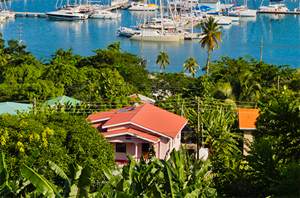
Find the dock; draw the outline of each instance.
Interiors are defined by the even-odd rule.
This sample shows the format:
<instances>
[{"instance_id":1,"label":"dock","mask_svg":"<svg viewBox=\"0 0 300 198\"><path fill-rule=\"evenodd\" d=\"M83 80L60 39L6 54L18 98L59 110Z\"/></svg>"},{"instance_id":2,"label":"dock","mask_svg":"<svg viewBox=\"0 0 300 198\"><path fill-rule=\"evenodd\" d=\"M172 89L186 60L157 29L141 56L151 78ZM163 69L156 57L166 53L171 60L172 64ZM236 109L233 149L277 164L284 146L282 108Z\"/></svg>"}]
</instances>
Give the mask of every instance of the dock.
<instances>
[{"instance_id":1,"label":"dock","mask_svg":"<svg viewBox=\"0 0 300 198\"><path fill-rule=\"evenodd\" d=\"M43 18L47 17L46 13L32 12L13 12L11 13L16 14L16 17L43 17Z\"/></svg>"},{"instance_id":2,"label":"dock","mask_svg":"<svg viewBox=\"0 0 300 198\"><path fill-rule=\"evenodd\" d=\"M288 14L299 15L300 13L300 12L292 11L285 12L277 11L264 11L258 10L257 13L260 14Z\"/></svg>"}]
</instances>

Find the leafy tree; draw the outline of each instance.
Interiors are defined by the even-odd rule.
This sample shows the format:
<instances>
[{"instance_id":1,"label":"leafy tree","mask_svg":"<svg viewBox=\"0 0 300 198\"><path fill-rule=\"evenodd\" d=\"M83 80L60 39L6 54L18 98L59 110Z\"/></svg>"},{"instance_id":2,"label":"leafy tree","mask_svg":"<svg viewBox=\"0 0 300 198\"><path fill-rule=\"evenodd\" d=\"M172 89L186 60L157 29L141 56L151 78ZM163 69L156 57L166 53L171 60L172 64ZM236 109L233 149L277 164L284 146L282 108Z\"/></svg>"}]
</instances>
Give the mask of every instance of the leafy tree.
<instances>
[{"instance_id":1,"label":"leafy tree","mask_svg":"<svg viewBox=\"0 0 300 198\"><path fill-rule=\"evenodd\" d=\"M159 73L161 73L161 69L163 68L165 72L166 68L166 62L169 66L170 65L169 56L166 52L161 52L161 50L158 54L156 62L156 64L160 64L160 68Z\"/></svg>"},{"instance_id":2,"label":"leafy tree","mask_svg":"<svg viewBox=\"0 0 300 198\"><path fill-rule=\"evenodd\" d=\"M184 69L182 72L185 72L186 70L190 71L188 72L193 75L194 78L196 74L196 69L194 68L196 68L200 69L200 65L199 67L197 60L196 62L194 57L188 57L188 61L187 59L184 64L183 63Z\"/></svg>"},{"instance_id":3,"label":"leafy tree","mask_svg":"<svg viewBox=\"0 0 300 198\"><path fill-rule=\"evenodd\" d=\"M222 41L221 37L223 34L219 31L224 28L221 28L223 27L218 25L213 17L207 17L204 22L200 24L200 26L203 32L204 33L200 34L205 36L200 40L199 44L200 43L203 50L207 47L208 59L207 57L206 68L206 74L208 77L209 69L209 64L211 53L211 51L214 51L215 45L219 49L218 39L221 43Z\"/></svg>"},{"instance_id":4,"label":"leafy tree","mask_svg":"<svg viewBox=\"0 0 300 198\"><path fill-rule=\"evenodd\" d=\"M13 116L6 114L0 115L0 149L7 157L7 164L9 168L12 179L15 180L22 165L36 148L39 148L41 155L36 161L36 165L40 165L45 164L49 159L62 168L67 174L70 171L68 165L74 162L82 166L89 166L92 170L92 180L94 186L98 186L100 181L104 176L101 170L102 165L105 164L111 169L114 165L114 150L111 144L107 142L103 136L99 134L98 130L88 124L86 120L86 116L78 116L66 113L56 113L37 111L37 115L31 114L20 114L20 116ZM53 173L45 172L44 176L54 182L55 177Z\"/></svg>"}]
</instances>

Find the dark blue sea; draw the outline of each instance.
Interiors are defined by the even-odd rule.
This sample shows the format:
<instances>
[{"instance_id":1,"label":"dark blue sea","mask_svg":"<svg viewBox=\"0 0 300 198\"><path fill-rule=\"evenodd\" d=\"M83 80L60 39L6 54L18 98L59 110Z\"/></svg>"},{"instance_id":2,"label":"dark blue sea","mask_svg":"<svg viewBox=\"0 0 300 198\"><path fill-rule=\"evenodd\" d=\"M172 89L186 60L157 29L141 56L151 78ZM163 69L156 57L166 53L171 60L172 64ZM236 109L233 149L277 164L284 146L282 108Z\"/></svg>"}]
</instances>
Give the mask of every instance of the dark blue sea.
<instances>
[{"instance_id":1,"label":"dark blue sea","mask_svg":"<svg viewBox=\"0 0 300 198\"><path fill-rule=\"evenodd\" d=\"M18 17L14 19L9 19L0 24L0 30L5 40L14 39L19 40L19 26L21 23L22 31L21 33L23 42L28 46L26 50L30 51L39 58L50 58L50 55L60 48L67 50L72 46L75 53L84 56L94 55L93 50L104 48L111 43L122 41L122 50L141 56L141 43L131 41L128 38L116 37L115 32L119 26L124 26L128 27L141 23L142 14L138 12L129 12L126 10L119 10L122 14L121 19L117 20L90 19L83 21L57 21L44 18L38 18ZM258 60L260 59L261 39L263 35L263 50L262 59L267 63L275 65L290 65L294 68L300 68L300 15L273 15L257 14L257 18L244 18L228 27L224 26L222 39L224 43L220 43L220 50L217 49L212 53L211 60L219 60L219 56L228 56L232 58L237 58L240 56L249 55ZM156 57L159 51L165 51L169 54L171 65L167 67L167 72L180 72L184 69L182 65L189 56L195 57L201 67L204 66L207 55L206 51L201 48L198 40L184 41L177 43L144 42L143 47L143 55L148 55L148 69L151 71L159 71L159 66L155 64ZM55 11L56 0L13 0L7 3L7 7L15 11L40 12ZM292 0L285 3L290 10L294 10L299 4L299 0ZM257 8L262 2L253 0L247 4L251 8ZM200 29L194 28L194 32L200 32ZM265 6L269 2L263 2ZM237 3L243 4L243 1ZM198 70L198 74L202 73Z\"/></svg>"}]
</instances>

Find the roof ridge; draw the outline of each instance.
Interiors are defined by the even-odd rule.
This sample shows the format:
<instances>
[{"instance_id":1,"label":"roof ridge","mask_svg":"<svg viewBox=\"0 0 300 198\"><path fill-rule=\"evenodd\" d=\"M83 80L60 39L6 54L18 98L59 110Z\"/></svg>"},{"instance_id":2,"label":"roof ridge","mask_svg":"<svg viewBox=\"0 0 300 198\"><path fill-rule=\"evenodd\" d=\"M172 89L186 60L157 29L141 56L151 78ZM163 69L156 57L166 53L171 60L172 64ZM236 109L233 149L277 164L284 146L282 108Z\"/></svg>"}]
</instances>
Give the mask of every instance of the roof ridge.
<instances>
[{"instance_id":1,"label":"roof ridge","mask_svg":"<svg viewBox=\"0 0 300 198\"><path fill-rule=\"evenodd\" d=\"M65 96L64 94L59 102L62 104L63 104L63 100Z\"/></svg>"},{"instance_id":2,"label":"roof ridge","mask_svg":"<svg viewBox=\"0 0 300 198\"><path fill-rule=\"evenodd\" d=\"M146 105L150 103L144 103L144 106L131 118L130 121L134 121L133 120L140 112L143 108L145 108Z\"/></svg>"}]
</instances>

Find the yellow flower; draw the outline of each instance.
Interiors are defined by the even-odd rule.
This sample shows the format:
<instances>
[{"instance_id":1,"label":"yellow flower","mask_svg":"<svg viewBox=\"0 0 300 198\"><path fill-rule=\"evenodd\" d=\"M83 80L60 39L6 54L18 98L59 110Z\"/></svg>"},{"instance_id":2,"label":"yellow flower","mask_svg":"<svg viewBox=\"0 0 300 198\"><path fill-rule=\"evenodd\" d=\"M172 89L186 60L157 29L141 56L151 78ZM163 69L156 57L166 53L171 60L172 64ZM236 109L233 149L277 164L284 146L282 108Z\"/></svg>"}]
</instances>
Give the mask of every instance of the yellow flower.
<instances>
[{"instance_id":1,"label":"yellow flower","mask_svg":"<svg viewBox=\"0 0 300 198\"><path fill-rule=\"evenodd\" d=\"M44 132L45 132L49 135L54 135L54 131L51 129L47 127Z\"/></svg>"},{"instance_id":2,"label":"yellow flower","mask_svg":"<svg viewBox=\"0 0 300 198\"><path fill-rule=\"evenodd\" d=\"M23 143L22 144L19 140L17 143L17 147L23 147L24 146Z\"/></svg>"},{"instance_id":3,"label":"yellow flower","mask_svg":"<svg viewBox=\"0 0 300 198\"><path fill-rule=\"evenodd\" d=\"M47 147L48 143L46 139L45 138L41 139L43 140L43 146L46 147Z\"/></svg>"},{"instance_id":4,"label":"yellow flower","mask_svg":"<svg viewBox=\"0 0 300 198\"><path fill-rule=\"evenodd\" d=\"M5 136L1 136L1 144L3 147L6 143L6 141Z\"/></svg>"},{"instance_id":5,"label":"yellow flower","mask_svg":"<svg viewBox=\"0 0 300 198\"><path fill-rule=\"evenodd\" d=\"M25 151L23 147L21 147L20 150L20 152L24 152Z\"/></svg>"}]
</instances>

